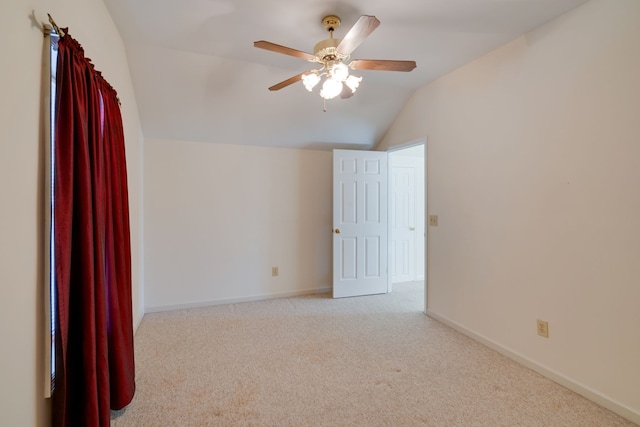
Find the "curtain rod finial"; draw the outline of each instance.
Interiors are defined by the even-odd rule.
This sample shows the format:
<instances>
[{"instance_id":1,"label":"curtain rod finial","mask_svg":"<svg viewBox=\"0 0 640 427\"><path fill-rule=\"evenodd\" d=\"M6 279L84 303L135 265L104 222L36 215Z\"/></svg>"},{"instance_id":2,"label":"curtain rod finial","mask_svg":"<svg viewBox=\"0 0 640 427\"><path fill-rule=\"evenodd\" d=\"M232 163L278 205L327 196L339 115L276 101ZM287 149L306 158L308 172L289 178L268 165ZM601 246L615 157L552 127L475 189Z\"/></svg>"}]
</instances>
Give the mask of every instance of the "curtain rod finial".
<instances>
[{"instance_id":1,"label":"curtain rod finial","mask_svg":"<svg viewBox=\"0 0 640 427\"><path fill-rule=\"evenodd\" d=\"M63 37L65 34L59 27L55 22L52 17L48 12L47 15L50 23L52 26L54 31L61 37Z\"/></svg>"}]
</instances>

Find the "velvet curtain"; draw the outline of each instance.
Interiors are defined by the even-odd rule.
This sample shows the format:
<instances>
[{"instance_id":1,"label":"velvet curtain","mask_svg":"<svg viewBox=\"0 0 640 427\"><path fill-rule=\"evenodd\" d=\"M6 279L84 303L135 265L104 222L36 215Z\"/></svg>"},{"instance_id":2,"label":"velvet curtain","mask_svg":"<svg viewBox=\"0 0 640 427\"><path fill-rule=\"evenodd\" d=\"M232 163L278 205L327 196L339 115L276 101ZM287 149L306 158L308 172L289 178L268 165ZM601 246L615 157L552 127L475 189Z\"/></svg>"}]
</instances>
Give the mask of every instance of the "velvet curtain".
<instances>
[{"instance_id":1,"label":"velvet curtain","mask_svg":"<svg viewBox=\"0 0 640 427\"><path fill-rule=\"evenodd\" d=\"M53 426L109 426L110 410L123 408L132 400L135 389L131 286L131 266L128 197L124 139L121 116L116 92L93 67L79 43L67 34L58 43L55 137L54 202L55 276L57 296L56 383L53 399Z\"/></svg>"}]
</instances>

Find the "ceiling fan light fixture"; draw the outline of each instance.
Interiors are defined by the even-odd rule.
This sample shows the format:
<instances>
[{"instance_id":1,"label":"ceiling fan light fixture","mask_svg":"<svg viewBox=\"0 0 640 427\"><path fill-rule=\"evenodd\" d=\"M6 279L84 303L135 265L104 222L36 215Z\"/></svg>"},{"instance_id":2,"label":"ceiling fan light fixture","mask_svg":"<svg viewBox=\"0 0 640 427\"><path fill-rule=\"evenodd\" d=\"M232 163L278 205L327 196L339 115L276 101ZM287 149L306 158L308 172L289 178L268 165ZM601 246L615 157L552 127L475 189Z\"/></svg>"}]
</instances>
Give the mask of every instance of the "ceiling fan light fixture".
<instances>
[{"instance_id":1,"label":"ceiling fan light fixture","mask_svg":"<svg viewBox=\"0 0 640 427\"><path fill-rule=\"evenodd\" d=\"M310 92L312 91L315 86L319 83L321 79L317 72L313 72L308 74L303 75L302 78L303 83L306 89Z\"/></svg>"},{"instance_id":2,"label":"ceiling fan light fixture","mask_svg":"<svg viewBox=\"0 0 640 427\"><path fill-rule=\"evenodd\" d=\"M350 75L346 78L345 83L352 91L352 93L356 93L355 92L359 86L360 82L362 81L362 77L357 77L353 75Z\"/></svg>"},{"instance_id":3,"label":"ceiling fan light fixture","mask_svg":"<svg viewBox=\"0 0 640 427\"><path fill-rule=\"evenodd\" d=\"M332 77L333 78L341 82L344 82L349 76L349 72L348 68L344 63L340 62L335 62L331 68L330 73Z\"/></svg>"},{"instance_id":4,"label":"ceiling fan light fixture","mask_svg":"<svg viewBox=\"0 0 640 427\"><path fill-rule=\"evenodd\" d=\"M341 82L333 78L327 78L324 82L322 88L320 92L320 96L325 99L332 99L339 95L342 92L343 86Z\"/></svg>"}]
</instances>

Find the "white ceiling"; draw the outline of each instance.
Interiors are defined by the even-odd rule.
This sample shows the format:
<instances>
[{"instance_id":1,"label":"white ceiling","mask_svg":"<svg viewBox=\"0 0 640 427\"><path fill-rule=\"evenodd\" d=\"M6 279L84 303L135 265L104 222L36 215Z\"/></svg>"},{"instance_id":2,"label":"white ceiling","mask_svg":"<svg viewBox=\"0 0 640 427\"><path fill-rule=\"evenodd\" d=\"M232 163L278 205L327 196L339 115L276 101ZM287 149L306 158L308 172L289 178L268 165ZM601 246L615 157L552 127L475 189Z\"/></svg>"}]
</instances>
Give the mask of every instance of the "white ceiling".
<instances>
[{"instance_id":1,"label":"white ceiling","mask_svg":"<svg viewBox=\"0 0 640 427\"><path fill-rule=\"evenodd\" d=\"M341 1L289 0L104 0L124 39L144 133L146 138L289 147L369 149L377 144L411 95L418 88L586 1L586 0L349 0ZM417 68L411 72L357 71L364 79L352 98L327 100L327 112L323 112L323 102L317 92L308 93L300 82L275 92L268 91L267 87L314 67L304 60L252 47L254 41L263 40L311 53L315 44L328 36L320 21L327 14L339 15L343 24L334 34L340 39L362 14L375 15L382 23L352 54L351 58L416 60Z\"/></svg>"}]
</instances>

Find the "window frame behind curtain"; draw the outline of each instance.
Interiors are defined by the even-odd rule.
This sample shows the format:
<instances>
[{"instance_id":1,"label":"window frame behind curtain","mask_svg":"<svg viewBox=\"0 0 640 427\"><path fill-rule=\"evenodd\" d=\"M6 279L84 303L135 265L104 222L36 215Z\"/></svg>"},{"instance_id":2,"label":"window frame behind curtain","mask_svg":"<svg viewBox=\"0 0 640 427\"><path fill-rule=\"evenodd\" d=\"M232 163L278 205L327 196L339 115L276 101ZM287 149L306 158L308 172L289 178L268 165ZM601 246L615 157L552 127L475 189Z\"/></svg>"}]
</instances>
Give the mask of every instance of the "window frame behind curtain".
<instances>
[{"instance_id":1,"label":"window frame behind curtain","mask_svg":"<svg viewBox=\"0 0 640 427\"><path fill-rule=\"evenodd\" d=\"M44 394L46 398L51 398L55 387L56 362L55 357L55 344L57 328L55 315L56 299L54 241L55 222L53 221L55 208L54 189L55 179L54 175L55 165L55 127L57 67L58 47L59 36L48 24L45 28L45 37L48 41L48 49L46 53L45 76L49 90L45 94L44 106L45 130L45 192L45 213L44 276L45 338L45 365Z\"/></svg>"}]
</instances>

